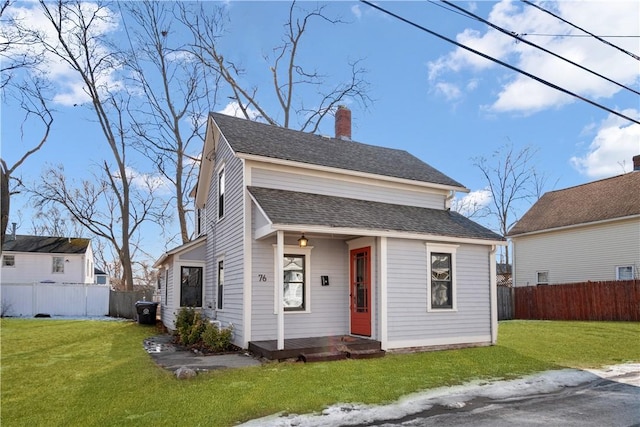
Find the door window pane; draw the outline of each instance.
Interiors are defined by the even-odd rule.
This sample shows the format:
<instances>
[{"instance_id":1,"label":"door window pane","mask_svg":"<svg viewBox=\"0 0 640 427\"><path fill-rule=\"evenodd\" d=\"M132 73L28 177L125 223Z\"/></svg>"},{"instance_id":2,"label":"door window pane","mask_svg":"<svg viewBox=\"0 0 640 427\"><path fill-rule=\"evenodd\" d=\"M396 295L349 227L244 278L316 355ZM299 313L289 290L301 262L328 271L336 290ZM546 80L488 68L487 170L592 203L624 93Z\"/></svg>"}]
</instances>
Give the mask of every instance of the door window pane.
<instances>
[{"instance_id":1,"label":"door window pane","mask_svg":"<svg viewBox=\"0 0 640 427\"><path fill-rule=\"evenodd\" d=\"M305 255L285 255L284 262L284 278L283 301L284 308L289 311L298 310L304 310L305 306L305 270L304 272L305 259Z\"/></svg>"}]
</instances>

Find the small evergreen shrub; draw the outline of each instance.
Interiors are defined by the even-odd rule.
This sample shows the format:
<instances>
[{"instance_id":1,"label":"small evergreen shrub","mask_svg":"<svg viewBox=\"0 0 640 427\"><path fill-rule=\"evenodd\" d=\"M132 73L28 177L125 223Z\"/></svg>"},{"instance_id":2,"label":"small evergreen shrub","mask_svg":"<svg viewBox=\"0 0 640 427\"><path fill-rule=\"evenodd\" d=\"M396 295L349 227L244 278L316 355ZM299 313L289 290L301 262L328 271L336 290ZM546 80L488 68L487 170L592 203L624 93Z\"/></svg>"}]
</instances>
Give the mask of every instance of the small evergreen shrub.
<instances>
[{"instance_id":1,"label":"small evergreen shrub","mask_svg":"<svg viewBox=\"0 0 640 427\"><path fill-rule=\"evenodd\" d=\"M219 352L224 351L230 348L232 335L232 328L227 328L219 329L217 325L208 322L202 334L202 340L205 347L214 352Z\"/></svg>"},{"instance_id":2,"label":"small evergreen shrub","mask_svg":"<svg viewBox=\"0 0 640 427\"><path fill-rule=\"evenodd\" d=\"M179 341L182 345L191 346L201 341L201 337L208 323L201 313L193 308L184 307L180 309L176 318L175 323L177 333Z\"/></svg>"}]
</instances>

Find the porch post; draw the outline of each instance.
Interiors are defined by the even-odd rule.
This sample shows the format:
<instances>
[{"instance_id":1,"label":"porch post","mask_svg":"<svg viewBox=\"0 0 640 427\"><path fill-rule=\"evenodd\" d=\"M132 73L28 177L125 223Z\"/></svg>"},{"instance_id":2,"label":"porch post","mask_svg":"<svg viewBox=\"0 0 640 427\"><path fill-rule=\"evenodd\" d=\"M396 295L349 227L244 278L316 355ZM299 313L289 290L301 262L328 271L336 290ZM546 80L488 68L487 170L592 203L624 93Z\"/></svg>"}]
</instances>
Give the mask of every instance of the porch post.
<instances>
[{"instance_id":1,"label":"porch post","mask_svg":"<svg viewBox=\"0 0 640 427\"><path fill-rule=\"evenodd\" d=\"M284 350L284 310L283 299L284 265L284 231L280 230L277 233L276 263L275 280L274 282L276 287L275 293L277 302L277 350Z\"/></svg>"}]
</instances>

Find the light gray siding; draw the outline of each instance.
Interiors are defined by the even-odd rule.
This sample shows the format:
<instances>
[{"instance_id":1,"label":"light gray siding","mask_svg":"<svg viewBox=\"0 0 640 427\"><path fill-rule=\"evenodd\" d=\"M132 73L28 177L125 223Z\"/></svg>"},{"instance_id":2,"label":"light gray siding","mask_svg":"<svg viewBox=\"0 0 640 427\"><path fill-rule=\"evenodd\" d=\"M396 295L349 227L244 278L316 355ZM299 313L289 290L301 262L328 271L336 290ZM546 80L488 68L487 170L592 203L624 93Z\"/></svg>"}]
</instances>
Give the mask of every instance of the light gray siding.
<instances>
[{"instance_id":1,"label":"light gray siding","mask_svg":"<svg viewBox=\"0 0 640 427\"><path fill-rule=\"evenodd\" d=\"M388 301L388 344L390 348L409 346L423 346L491 342L489 251L487 246L460 245L456 251L457 260L456 279L456 288L457 310L443 312L427 311L428 300L427 281L427 259L425 242L394 239L388 239L388 272L387 279Z\"/></svg>"},{"instance_id":2,"label":"light gray siding","mask_svg":"<svg viewBox=\"0 0 640 427\"><path fill-rule=\"evenodd\" d=\"M285 312L285 339L344 334L348 333L349 310L348 305L348 253L346 244L343 240L311 238L309 244L312 248L310 261L310 274L307 274L307 284L311 286L309 301L310 312ZM274 297L274 262L276 238L254 241L252 251L252 341L277 339L277 320L274 311L275 302ZM330 286L321 286L320 278L323 275L329 276ZM285 239L285 245L296 245L295 236ZM266 275L266 281L260 283L258 275Z\"/></svg>"},{"instance_id":3,"label":"light gray siding","mask_svg":"<svg viewBox=\"0 0 640 427\"><path fill-rule=\"evenodd\" d=\"M167 280L165 286L166 289L161 289L162 295L161 317L163 324L170 330L175 330L176 301L174 295L175 291L173 262L172 264L171 262L166 270L161 270L163 275L167 271Z\"/></svg>"},{"instance_id":4,"label":"light gray siding","mask_svg":"<svg viewBox=\"0 0 640 427\"><path fill-rule=\"evenodd\" d=\"M446 192L439 193L435 192L421 191L385 186L381 181L359 182L337 178L331 178L324 176L313 176L295 173L293 168L278 171L252 167L252 181L250 185L260 187L279 189L350 198L394 204L398 204L437 209L444 209Z\"/></svg>"},{"instance_id":5,"label":"light gray siding","mask_svg":"<svg viewBox=\"0 0 640 427\"><path fill-rule=\"evenodd\" d=\"M603 281L616 280L616 266L635 265L636 275L640 266L640 219L631 219L622 221L618 221L526 236L513 238L514 251L515 286L536 285L538 271L548 271L549 283L567 283L589 281Z\"/></svg>"},{"instance_id":6,"label":"light gray siding","mask_svg":"<svg viewBox=\"0 0 640 427\"><path fill-rule=\"evenodd\" d=\"M233 155L227 144L221 141L216 154L216 162L207 200L206 213L207 240L205 286L205 297L207 301L212 300L214 309L217 305L217 267L219 259L224 258L224 287L223 310L216 310L214 317L222 322L223 328L232 325L234 330L233 344L241 346L243 342L243 276L244 260L243 256L244 220L243 204L244 206L243 167L242 161ZM222 166L225 171L225 183L224 216L218 220L218 174ZM214 314L212 309L207 311L207 315Z\"/></svg>"}]
</instances>

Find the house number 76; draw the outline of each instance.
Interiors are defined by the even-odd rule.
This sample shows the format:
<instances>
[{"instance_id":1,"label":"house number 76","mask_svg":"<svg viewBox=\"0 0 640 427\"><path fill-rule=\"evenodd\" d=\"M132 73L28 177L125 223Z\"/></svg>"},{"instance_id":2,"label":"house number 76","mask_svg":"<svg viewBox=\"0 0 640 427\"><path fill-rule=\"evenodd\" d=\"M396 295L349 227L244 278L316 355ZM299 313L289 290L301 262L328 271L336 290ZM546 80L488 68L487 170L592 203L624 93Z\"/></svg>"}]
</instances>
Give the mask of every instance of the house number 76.
<instances>
[{"instance_id":1,"label":"house number 76","mask_svg":"<svg viewBox=\"0 0 640 427\"><path fill-rule=\"evenodd\" d=\"M258 278L259 282L266 282L267 280L266 275L264 274L258 274Z\"/></svg>"}]
</instances>

